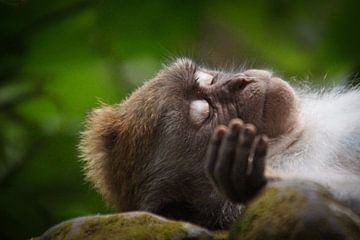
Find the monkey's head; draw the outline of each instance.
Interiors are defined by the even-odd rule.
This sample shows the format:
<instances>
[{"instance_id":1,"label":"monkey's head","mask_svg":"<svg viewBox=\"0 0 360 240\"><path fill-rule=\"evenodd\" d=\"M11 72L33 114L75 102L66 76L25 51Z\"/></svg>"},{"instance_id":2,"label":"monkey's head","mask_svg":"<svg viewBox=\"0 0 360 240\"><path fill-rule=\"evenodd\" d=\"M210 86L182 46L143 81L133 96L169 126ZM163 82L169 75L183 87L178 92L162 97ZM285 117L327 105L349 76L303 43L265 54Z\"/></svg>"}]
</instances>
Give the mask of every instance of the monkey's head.
<instances>
[{"instance_id":1,"label":"monkey's head","mask_svg":"<svg viewBox=\"0 0 360 240\"><path fill-rule=\"evenodd\" d=\"M80 147L85 165L85 171L88 178L107 201L121 211L146 210L172 218L191 221L210 228L221 228L232 222L238 213L236 205L227 201L213 189L204 171L204 157L210 136L217 125L226 124L233 118L240 118L245 122L254 124L260 132L267 134L271 138L277 138L290 132L297 121L296 99L292 88L285 82L264 70L249 70L239 73L228 73L210 70L200 67L188 59L180 59L163 69L150 81L146 83L120 104L115 106L103 106L95 110L89 115L87 127L83 134Z\"/></svg>"}]
</instances>

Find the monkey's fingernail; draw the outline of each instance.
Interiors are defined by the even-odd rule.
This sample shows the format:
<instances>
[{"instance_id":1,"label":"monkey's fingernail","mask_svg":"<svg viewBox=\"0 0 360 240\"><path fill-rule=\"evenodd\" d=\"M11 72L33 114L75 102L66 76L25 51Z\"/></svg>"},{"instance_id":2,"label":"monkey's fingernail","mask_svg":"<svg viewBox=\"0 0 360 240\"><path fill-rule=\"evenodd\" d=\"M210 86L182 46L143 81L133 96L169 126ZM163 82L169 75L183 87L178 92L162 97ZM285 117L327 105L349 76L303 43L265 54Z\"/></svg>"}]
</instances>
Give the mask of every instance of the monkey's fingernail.
<instances>
[{"instance_id":1,"label":"monkey's fingernail","mask_svg":"<svg viewBox=\"0 0 360 240\"><path fill-rule=\"evenodd\" d=\"M255 155L258 157L262 157L266 156L267 152L267 148L264 146L260 146L259 143L256 147L255 151Z\"/></svg>"},{"instance_id":2,"label":"monkey's fingernail","mask_svg":"<svg viewBox=\"0 0 360 240\"><path fill-rule=\"evenodd\" d=\"M245 147L250 147L253 141L253 136L249 130L246 129L245 128L239 136L239 141L240 145L244 146Z\"/></svg>"},{"instance_id":3,"label":"monkey's fingernail","mask_svg":"<svg viewBox=\"0 0 360 240\"><path fill-rule=\"evenodd\" d=\"M251 145L253 138L252 140L252 136L249 131L245 130L244 131L241 137L240 136L240 141L242 145L249 146Z\"/></svg>"},{"instance_id":4,"label":"monkey's fingernail","mask_svg":"<svg viewBox=\"0 0 360 240\"><path fill-rule=\"evenodd\" d=\"M217 137L223 137L227 131L227 128L224 126L218 126L214 131L214 135Z\"/></svg>"},{"instance_id":5,"label":"monkey's fingernail","mask_svg":"<svg viewBox=\"0 0 360 240\"><path fill-rule=\"evenodd\" d=\"M261 141L262 142L266 144L268 143L269 139L266 135L262 135L260 139Z\"/></svg>"},{"instance_id":6,"label":"monkey's fingernail","mask_svg":"<svg viewBox=\"0 0 360 240\"><path fill-rule=\"evenodd\" d=\"M232 119L229 124L229 128L232 129L236 130L240 130L243 125L243 121L239 119Z\"/></svg>"},{"instance_id":7,"label":"monkey's fingernail","mask_svg":"<svg viewBox=\"0 0 360 240\"><path fill-rule=\"evenodd\" d=\"M248 126L247 124L243 131L244 136L248 138L253 136L253 134L254 136L256 132L256 128L252 125L248 124Z\"/></svg>"},{"instance_id":8,"label":"monkey's fingernail","mask_svg":"<svg viewBox=\"0 0 360 240\"><path fill-rule=\"evenodd\" d=\"M262 149L266 149L268 144L268 137L264 135L261 135L258 140L257 144L257 148Z\"/></svg>"}]
</instances>

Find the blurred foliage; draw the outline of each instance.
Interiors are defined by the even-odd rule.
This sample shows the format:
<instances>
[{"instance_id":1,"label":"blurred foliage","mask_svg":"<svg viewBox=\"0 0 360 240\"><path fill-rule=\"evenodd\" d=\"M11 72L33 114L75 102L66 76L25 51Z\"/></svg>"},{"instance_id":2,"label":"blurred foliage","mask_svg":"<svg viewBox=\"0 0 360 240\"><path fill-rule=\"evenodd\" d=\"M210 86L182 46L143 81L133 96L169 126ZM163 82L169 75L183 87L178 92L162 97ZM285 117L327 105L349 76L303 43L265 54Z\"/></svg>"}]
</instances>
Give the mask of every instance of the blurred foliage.
<instances>
[{"instance_id":1,"label":"blurred foliage","mask_svg":"<svg viewBox=\"0 0 360 240\"><path fill-rule=\"evenodd\" d=\"M244 63L249 67L270 67L286 78L302 80L314 79L322 83L345 76L358 76L360 62L359 45L360 39L358 13L359 1L344 1L340 0L307 2L303 1L204 1L170 1L166 0L152 1L98 1L76 0L49 1L41 0L0 0L0 230L0 239L22 239L37 235L58 222L73 217L110 211L96 193L83 180L77 149L82 124L87 112L101 101L112 104L118 102L143 81L152 77L163 63L176 56L188 56L213 66L229 67L240 66Z\"/></svg>"}]
</instances>

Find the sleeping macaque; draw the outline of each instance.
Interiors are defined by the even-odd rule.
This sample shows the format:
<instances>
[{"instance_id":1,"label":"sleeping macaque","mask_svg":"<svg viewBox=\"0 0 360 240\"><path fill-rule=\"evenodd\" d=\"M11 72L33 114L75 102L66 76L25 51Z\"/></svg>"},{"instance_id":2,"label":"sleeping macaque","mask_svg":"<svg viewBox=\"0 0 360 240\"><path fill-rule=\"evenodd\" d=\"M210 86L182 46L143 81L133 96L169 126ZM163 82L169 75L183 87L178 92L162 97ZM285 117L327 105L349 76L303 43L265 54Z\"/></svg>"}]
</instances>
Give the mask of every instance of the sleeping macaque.
<instances>
[{"instance_id":1,"label":"sleeping macaque","mask_svg":"<svg viewBox=\"0 0 360 240\"><path fill-rule=\"evenodd\" d=\"M307 179L322 184L338 199L358 213L360 197L360 92L356 89L335 89L319 93L302 90L296 90L283 80L264 70L248 70L234 73L206 69L187 59L179 59L161 70L153 79L147 82L119 105L111 106L101 106L89 115L87 127L82 136L81 149L87 177L108 202L120 211L145 210L167 217L192 222L211 229L225 229L239 217L246 202L250 200L270 181L278 181L289 178Z\"/></svg>"}]
</instances>

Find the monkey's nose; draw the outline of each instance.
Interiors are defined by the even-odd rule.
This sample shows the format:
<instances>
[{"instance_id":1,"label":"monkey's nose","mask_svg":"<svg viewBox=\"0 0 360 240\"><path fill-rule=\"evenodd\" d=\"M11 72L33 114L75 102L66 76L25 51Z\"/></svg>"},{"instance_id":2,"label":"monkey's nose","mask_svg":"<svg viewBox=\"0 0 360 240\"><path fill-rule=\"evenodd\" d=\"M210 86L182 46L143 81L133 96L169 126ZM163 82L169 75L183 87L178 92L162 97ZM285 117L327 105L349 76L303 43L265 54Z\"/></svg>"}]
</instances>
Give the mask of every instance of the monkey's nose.
<instances>
[{"instance_id":1,"label":"monkey's nose","mask_svg":"<svg viewBox=\"0 0 360 240\"><path fill-rule=\"evenodd\" d=\"M226 87L228 88L230 92L241 91L245 89L246 87L246 86L255 81L255 79L251 77L248 77L242 74L238 74L233 78L229 80L229 81L225 83Z\"/></svg>"}]
</instances>

